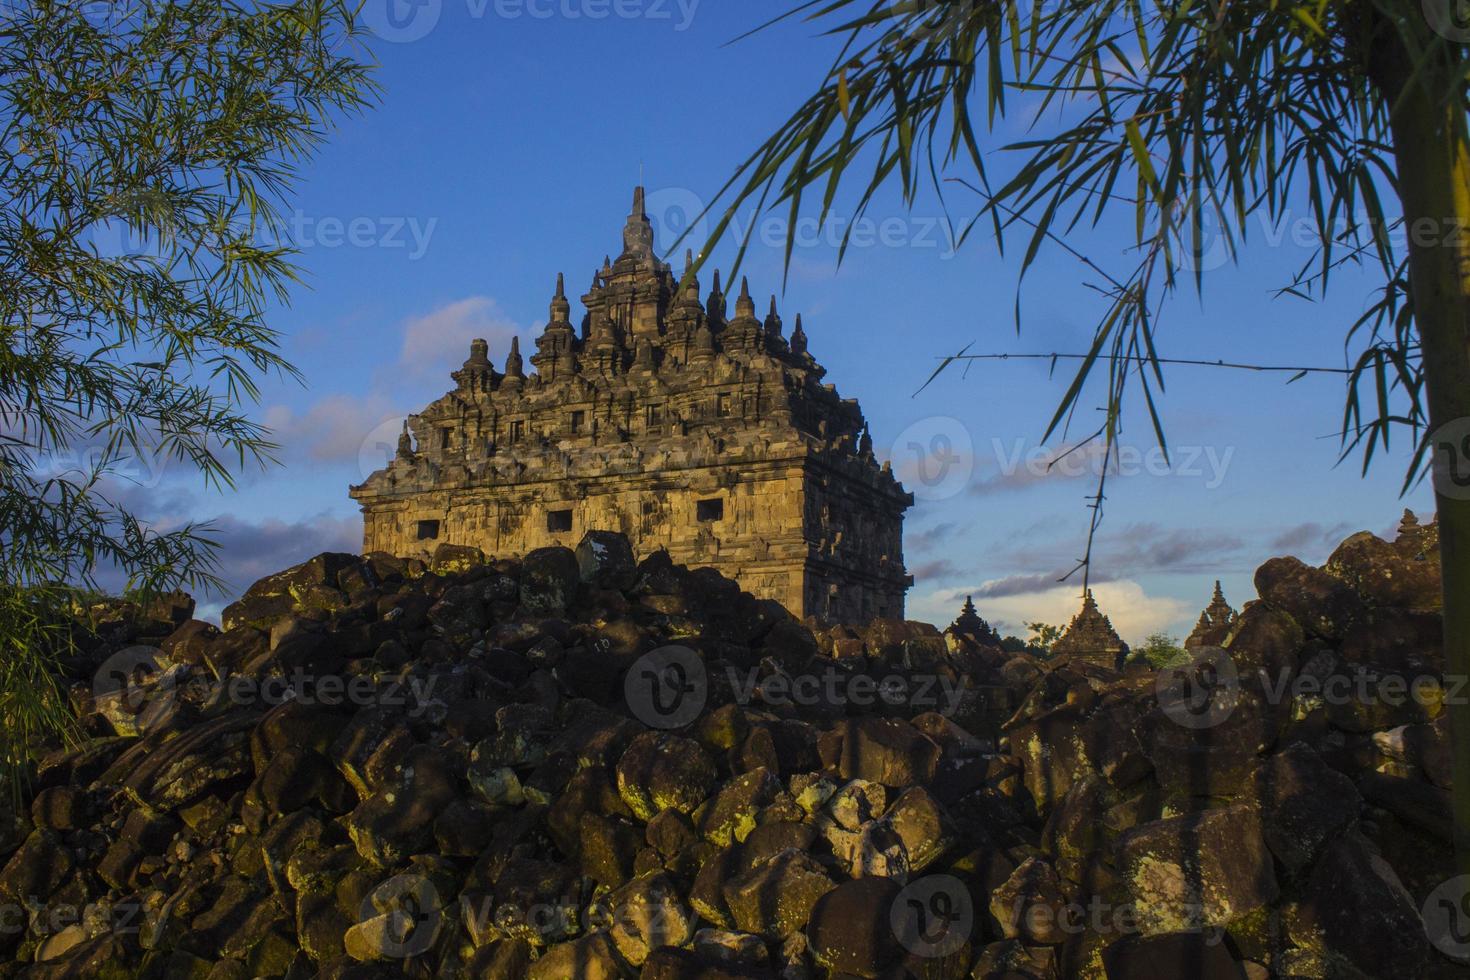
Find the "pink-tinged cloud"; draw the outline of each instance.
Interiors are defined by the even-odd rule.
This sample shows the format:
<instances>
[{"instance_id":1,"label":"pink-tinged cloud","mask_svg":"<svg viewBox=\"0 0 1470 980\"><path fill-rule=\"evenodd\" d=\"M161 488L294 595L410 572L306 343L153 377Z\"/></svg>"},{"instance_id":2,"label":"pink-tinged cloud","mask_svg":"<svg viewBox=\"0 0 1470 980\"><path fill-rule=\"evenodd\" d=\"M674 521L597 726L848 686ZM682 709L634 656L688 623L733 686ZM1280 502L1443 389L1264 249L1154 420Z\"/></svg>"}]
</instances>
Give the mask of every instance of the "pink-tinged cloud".
<instances>
[{"instance_id":1,"label":"pink-tinged cloud","mask_svg":"<svg viewBox=\"0 0 1470 980\"><path fill-rule=\"evenodd\" d=\"M391 383L401 384L405 376L415 380L442 379L447 386L449 372L457 367L468 357L471 340L484 337L489 343L491 360L500 368L509 349L510 339L518 333L518 327L500 311L494 300L483 296L473 296L452 302L429 313L408 319L403 326L403 341Z\"/></svg>"},{"instance_id":2,"label":"pink-tinged cloud","mask_svg":"<svg viewBox=\"0 0 1470 980\"><path fill-rule=\"evenodd\" d=\"M325 393L302 412L280 404L264 410L262 421L270 428L286 462L339 463L359 460L369 437L389 422L393 431L407 413L417 410L452 387L450 375L468 357L471 340L483 338L489 343L491 360L501 369L513 338L518 332L516 325L502 314L494 300L481 295L450 302L425 314L409 318L401 324L402 343L397 358L375 373L371 381L358 391Z\"/></svg>"}]
</instances>

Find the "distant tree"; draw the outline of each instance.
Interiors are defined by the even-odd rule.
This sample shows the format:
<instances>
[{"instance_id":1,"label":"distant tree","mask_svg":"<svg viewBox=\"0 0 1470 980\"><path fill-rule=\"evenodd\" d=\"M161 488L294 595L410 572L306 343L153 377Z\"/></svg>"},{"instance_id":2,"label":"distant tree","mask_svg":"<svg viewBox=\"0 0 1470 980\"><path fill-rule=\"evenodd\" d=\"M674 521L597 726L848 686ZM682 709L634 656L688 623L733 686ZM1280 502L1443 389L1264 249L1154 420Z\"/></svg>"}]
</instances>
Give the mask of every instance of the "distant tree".
<instances>
[{"instance_id":1,"label":"distant tree","mask_svg":"<svg viewBox=\"0 0 1470 980\"><path fill-rule=\"evenodd\" d=\"M0 13L0 326L0 618L0 762L14 770L31 740L65 727L68 715L48 662L68 644L67 617L80 590L96 587L98 573L115 569L132 589L146 593L216 584L209 529L194 524L165 529L148 526L124 494L141 464L179 463L197 470L209 486L230 486L236 468L273 459L268 433L245 414L262 374L292 371L280 355L266 309L298 278L279 219L301 164L321 142L333 115L365 106L373 91L351 3L208 0L120 0L102 3L12 1Z\"/></svg>"},{"instance_id":2,"label":"distant tree","mask_svg":"<svg viewBox=\"0 0 1470 980\"><path fill-rule=\"evenodd\" d=\"M1049 656L1056 641L1060 638L1064 631L1064 627L1038 622L1026 623L1028 631L1032 634L1027 643L1027 647L1033 652L1043 656Z\"/></svg>"},{"instance_id":3,"label":"distant tree","mask_svg":"<svg viewBox=\"0 0 1470 980\"><path fill-rule=\"evenodd\" d=\"M1171 667L1187 661L1190 657L1177 638L1166 633L1158 632L1148 636L1142 646L1133 650L1130 655L1129 660L1142 660L1157 668Z\"/></svg>"},{"instance_id":4,"label":"distant tree","mask_svg":"<svg viewBox=\"0 0 1470 980\"><path fill-rule=\"evenodd\" d=\"M724 189L730 196L703 254L709 254L746 201L788 212L786 254L788 265L803 202L818 196L823 218L854 168L862 166L860 212L881 186L895 179L909 203L926 181L942 194L949 178L967 185L983 203L961 228L961 239L979 222L999 238L1019 232L1025 240L1022 277L1041 249L1075 227L1125 215L1138 263L1117 276L1080 253L1103 298L1094 337L1046 432L1066 426L1095 367L1106 365L1106 407L1094 437L1114 451L1126 392L1139 390L1159 444L1166 445L1154 395L1164 384L1156 331L1163 302L1185 280L1202 293L1204 265L1215 247L1235 258L1253 214L1277 220L1303 200L1318 246L1284 292L1321 297L1343 264L1367 266L1382 286L1376 303L1343 330L1351 362L1342 427L1343 455L1361 449L1365 469L1396 426L1407 426L1418 446L1404 486L1434 470L1442 553L1446 658L1450 674L1470 677L1470 342L1470 100L1470 35L1458 0L1284 0L1016 3L999 0L795 0L778 20L804 15L846 40L820 88L741 166ZM1456 852L1463 872L1470 872L1470 703L1451 705ZM1027 113L1024 138L1004 146L1017 166L1000 176L976 129L992 129L1017 105ZM1102 482L1094 500L1093 533L1104 501Z\"/></svg>"},{"instance_id":5,"label":"distant tree","mask_svg":"<svg viewBox=\"0 0 1470 980\"><path fill-rule=\"evenodd\" d=\"M1027 651L1028 645L1026 641L1014 635L1007 635L1001 641L999 645L1002 650L1008 653L1017 653Z\"/></svg>"}]
</instances>

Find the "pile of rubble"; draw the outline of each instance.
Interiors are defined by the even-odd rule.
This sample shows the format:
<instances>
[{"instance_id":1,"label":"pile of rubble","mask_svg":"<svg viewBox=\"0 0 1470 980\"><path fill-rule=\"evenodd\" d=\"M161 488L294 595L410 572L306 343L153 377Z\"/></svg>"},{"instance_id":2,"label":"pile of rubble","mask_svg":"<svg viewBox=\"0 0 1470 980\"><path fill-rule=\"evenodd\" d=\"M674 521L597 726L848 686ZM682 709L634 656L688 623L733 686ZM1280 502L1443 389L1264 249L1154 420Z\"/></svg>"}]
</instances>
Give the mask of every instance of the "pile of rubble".
<instances>
[{"instance_id":1,"label":"pile of rubble","mask_svg":"<svg viewBox=\"0 0 1470 980\"><path fill-rule=\"evenodd\" d=\"M1278 558L1257 573L1260 594L1188 668L1165 673L1001 652L977 630L888 621L816 631L709 570L688 570L657 554L638 563L622 536L593 532L578 546L488 563L473 549L442 547L432 563L327 554L259 582L223 614L223 630L195 620L187 600L150 612L121 609L68 667L87 739L41 758L24 802L0 825L0 975L39 978L639 977L656 980L762 977L1326 977L1456 975L1454 933L1420 920L1450 876L1447 752L1432 529L1411 528L1394 543L1356 535L1321 570ZM1360 698L1360 669L1416 681L1415 696L1392 704ZM1354 678L1353 697L1338 698L1338 677Z\"/></svg>"}]
</instances>

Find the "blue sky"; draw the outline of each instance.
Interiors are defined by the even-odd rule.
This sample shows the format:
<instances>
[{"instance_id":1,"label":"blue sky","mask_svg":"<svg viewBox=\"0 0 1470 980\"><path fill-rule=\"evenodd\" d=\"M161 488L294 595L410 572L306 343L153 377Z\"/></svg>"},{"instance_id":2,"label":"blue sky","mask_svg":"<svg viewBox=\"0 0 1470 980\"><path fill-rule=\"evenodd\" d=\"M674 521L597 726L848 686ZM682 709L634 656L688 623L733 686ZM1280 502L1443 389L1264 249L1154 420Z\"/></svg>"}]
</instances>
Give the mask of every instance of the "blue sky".
<instances>
[{"instance_id":1,"label":"blue sky","mask_svg":"<svg viewBox=\"0 0 1470 980\"><path fill-rule=\"evenodd\" d=\"M139 492L146 511L163 524L194 518L217 521L226 573L237 587L324 549L357 550L361 528L346 486L361 479L403 416L444 392L472 337L487 336L498 364L517 333L525 344L540 331L558 270L579 295L605 254L613 251L640 173L663 246L723 183L738 163L822 80L833 45L794 23L730 44L780 5L684 0L399 0L391 22L381 0L368 6L386 39L375 44L383 102L364 116L345 120L303 176L290 221L308 284L274 320L306 382L268 382L258 414L279 431L285 466L244 475L235 493L208 493L188 473L171 469ZM1012 324L1020 239L1003 256L982 236L954 250L932 196L907 209L892 195L877 199L840 269L832 233L804 227L779 308L788 326L801 311L813 350L843 394L860 398L878 446L921 497L906 521L906 561L916 576L909 615L944 623L970 591L984 615L1015 631L1028 619L1066 620L1077 605L1075 588L1054 583L1084 546L1091 464L1067 476L1037 464L1069 443L1039 440L1070 375L1035 362L974 363L913 396L941 356L974 341L976 351L1083 351L1099 308L1085 268L1058 251L1043 254L1022 288L1022 332ZM1173 464L1145 455L1154 443L1145 417L1128 417L1125 472L1113 479L1095 562L1100 603L1131 642L1158 628L1187 633L1218 576L1236 605L1253 596L1251 573L1265 558L1288 552L1319 563L1348 532L1392 529L1405 503L1426 515L1433 509L1428 488L1398 499L1406 447L1397 445L1364 480L1355 459L1336 467L1343 381L1327 375L1285 385L1282 377L1182 367L1169 370L1164 400ZM1309 253L1291 217L1281 229L1254 225L1242 265L1208 270L1201 299L1188 289L1170 303L1159 338L1165 356L1342 366L1344 328L1364 309L1372 282L1343 274L1328 303L1273 298ZM761 304L781 287L780 225L760 225L745 270ZM1077 237L1091 258L1121 270L1120 227ZM990 146L1022 132L1021 120L1006 123ZM957 190L949 202L957 215L972 204ZM837 206L838 221L851 220L851 195ZM932 451L950 446L947 471Z\"/></svg>"}]
</instances>

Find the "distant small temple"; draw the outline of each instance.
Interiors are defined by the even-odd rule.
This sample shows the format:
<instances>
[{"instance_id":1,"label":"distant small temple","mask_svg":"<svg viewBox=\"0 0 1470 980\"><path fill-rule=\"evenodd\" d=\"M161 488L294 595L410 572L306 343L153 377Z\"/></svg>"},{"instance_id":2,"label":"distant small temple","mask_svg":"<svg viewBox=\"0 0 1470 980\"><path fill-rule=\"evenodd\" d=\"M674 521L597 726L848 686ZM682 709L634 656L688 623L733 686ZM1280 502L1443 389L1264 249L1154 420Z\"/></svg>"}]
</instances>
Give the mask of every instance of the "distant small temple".
<instances>
[{"instance_id":1,"label":"distant small temple","mask_svg":"<svg viewBox=\"0 0 1470 980\"><path fill-rule=\"evenodd\" d=\"M948 628L948 632L966 637L982 645L1000 647L1001 637L978 613L970 595L967 595L960 614Z\"/></svg>"},{"instance_id":2,"label":"distant small temple","mask_svg":"<svg viewBox=\"0 0 1470 980\"><path fill-rule=\"evenodd\" d=\"M594 271L576 324L561 274L528 372L516 339L497 369L485 340L475 340L448 393L408 419L393 460L350 491L364 513L364 551L427 556L442 544L476 546L492 557L512 556L550 545L575 545L587 530L621 531L641 556L664 548L677 563L716 568L759 597L777 599L796 615L832 622L863 622L876 617L903 618L906 589L913 583L902 562L902 520L914 499L879 459L857 400L840 396L811 352L800 315L788 337L773 297L763 321L743 280L730 317L718 270L704 299L689 254L682 277L657 256L640 186L622 233L623 251Z\"/></svg>"},{"instance_id":3,"label":"distant small temple","mask_svg":"<svg viewBox=\"0 0 1470 980\"><path fill-rule=\"evenodd\" d=\"M1219 580L1217 579L1212 600L1202 613L1194 629L1184 642L1185 649L1191 649L1201 647L1217 647L1222 645L1237 621L1238 615L1226 600Z\"/></svg>"},{"instance_id":4,"label":"distant small temple","mask_svg":"<svg viewBox=\"0 0 1470 980\"><path fill-rule=\"evenodd\" d=\"M1085 593L1082 609L1072 620L1066 631L1053 645L1051 651L1052 659L1065 658L1073 662L1082 662L1112 670L1120 668L1129 651L1129 647L1118 635L1107 616L1099 610L1092 592L1089 588Z\"/></svg>"}]
</instances>

